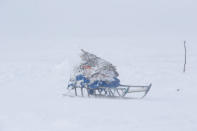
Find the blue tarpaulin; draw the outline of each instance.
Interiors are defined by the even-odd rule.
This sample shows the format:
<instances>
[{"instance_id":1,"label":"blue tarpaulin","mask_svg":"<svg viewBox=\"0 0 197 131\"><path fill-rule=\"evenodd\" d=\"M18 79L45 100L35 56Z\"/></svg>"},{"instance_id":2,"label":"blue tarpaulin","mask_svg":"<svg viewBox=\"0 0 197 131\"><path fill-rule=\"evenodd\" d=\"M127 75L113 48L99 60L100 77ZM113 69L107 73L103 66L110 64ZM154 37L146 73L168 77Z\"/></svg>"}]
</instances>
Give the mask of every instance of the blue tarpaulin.
<instances>
[{"instance_id":1,"label":"blue tarpaulin","mask_svg":"<svg viewBox=\"0 0 197 131\"><path fill-rule=\"evenodd\" d=\"M76 81L80 81L81 88L82 86L83 88L86 84L89 88L93 88L104 87L115 88L119 86L120 84L120 80L118 78L114 78L114 81L109 82L107 81L98 81L98 80L92 83L90 83L90 80L84 76L83 75L79 75L77 76L76 77Z\"/></svg>"}]
</instances>

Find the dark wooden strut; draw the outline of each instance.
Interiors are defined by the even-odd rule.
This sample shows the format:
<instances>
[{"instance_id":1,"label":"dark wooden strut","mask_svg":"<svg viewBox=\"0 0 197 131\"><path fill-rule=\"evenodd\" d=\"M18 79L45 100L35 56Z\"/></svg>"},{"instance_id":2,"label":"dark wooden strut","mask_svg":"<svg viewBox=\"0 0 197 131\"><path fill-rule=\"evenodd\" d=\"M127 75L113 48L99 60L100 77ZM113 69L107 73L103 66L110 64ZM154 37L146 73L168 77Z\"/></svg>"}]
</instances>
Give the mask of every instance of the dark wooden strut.
<instances>
[{"instance_id":1,"label":"dark wooden strut","mask_svg":"<svg viewBox=\"0 0 197 131\"><path fill-rule=\"evenodd\" d=\"M81 88L81 92L82 98L84 96L83 93L83 88Z\"/></svg>"},{"instance_id":2,"label":"dark wooden strut","mask_svg":"<svg viewBox=\"0 0 197 131\"><path fill-rule=\"evenodd\" d=\"M100 89L98 89L99 95L103 94L102 93L102 90Z\"/></svg>"},{"instance_id":3,"label":"dark wooden strut","mask_svg":"<svg viewBox=\"0 0 197 131\"><path fill-rule=\"evenodd\" d=\"M111 91L116 89L110 89L109 87L111 94L111 96L115 96L115 92L116 91L112 92L114 91Z\"/></svg>"},{"instance_id":4,"label":"dark wooden strut","mask_svg":"<svg viewBox=\"0 0 197 131\"><path fill-rule=\"evenodd\" d=\"M124 97L125 95L126 89L116 89L117 94L121 97ZM120 92L121 90L121 94Z\"/></svg>"},{"instance_id":5,"label":"dark wooden strut","mask_svg":"<svg viewBox=\"0 0 197 131\"><path fill-rule=\"evenodd\" d=\"M121 96L118 90L117 91L118 95Z\"/></svg>"},{"instance_id":6,"label":"dark wooden strut","mask_svg":"<svg viewBox=\"0 0 197 131\"><path fill-rule=\"evenodd\" d=\"M90 96L89 92L89 88L85 88L87 89L88 97Z\"/></svg>"},{"instance_id":7,"label":"dark wooden strut","mask_svg":"<svg viewBox=\"0 0 197 131\"><path fill-rule=\"evenodd\" d=\"M74 87L75 91L75 96L77 96L77 91L76 87Z\"/></svg>"}]
</instances>

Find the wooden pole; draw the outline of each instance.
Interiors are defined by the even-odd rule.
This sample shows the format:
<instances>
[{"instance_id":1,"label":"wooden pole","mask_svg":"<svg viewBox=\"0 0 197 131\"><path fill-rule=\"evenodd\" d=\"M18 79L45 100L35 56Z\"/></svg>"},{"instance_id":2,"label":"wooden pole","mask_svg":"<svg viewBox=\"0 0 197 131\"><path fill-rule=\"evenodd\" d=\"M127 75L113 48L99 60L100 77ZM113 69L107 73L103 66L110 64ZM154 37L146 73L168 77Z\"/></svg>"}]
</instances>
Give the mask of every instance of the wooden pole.
<instances>
[{"instance_id":1,"label":"wooden pole","mask_svg":"<svg viewBox=\"0 0 197 131\"><path fill-rule=\"evenodd\" d=\"M186 70L187 58L187 54L186 41L184 41L184 49L185 53L184 58L184 67L183 71L185 74Z\"/></svg>"},{"instance_id":2,"label":"wooden pole","mask_svg":"<svg viewBox=\"0 0 197 131\"><path fill-rule=\"evenodd\" d=\"M75 91L75 96L77 96L77 89L78 88L74 87Z\"/></svg>"},{"instance_id":3,"label":"wooden pole","mask_svg":"<svg viewBox=\"0 0 197 131\"><path fill-rule=\"evenodd\" d=\"M81 86L81 92L82 98L84 96L83 93L83 88Z\"/></svg>"}]
</instances>

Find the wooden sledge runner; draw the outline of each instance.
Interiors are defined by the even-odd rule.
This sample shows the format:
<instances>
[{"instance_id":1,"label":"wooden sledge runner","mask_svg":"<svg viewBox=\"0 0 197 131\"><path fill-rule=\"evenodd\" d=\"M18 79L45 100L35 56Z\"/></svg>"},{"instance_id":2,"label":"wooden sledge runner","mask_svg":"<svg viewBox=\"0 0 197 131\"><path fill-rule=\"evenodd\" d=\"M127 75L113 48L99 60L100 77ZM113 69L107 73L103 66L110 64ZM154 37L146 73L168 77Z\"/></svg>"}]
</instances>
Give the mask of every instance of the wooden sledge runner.
<instances>
[{"instance_id":1,"label":"wooden sledge runner","mask_svg":"<svg viewBox=\"0 0 197 131\"><path fill-rule=\"evenodd\" d=\"M141 99L143 98L147 95L150 90L152 86L152 84L150 84L146 86L136 85L137 86L133 85L132 86L128 85L119 85L119 86L115 88L103 87L92 88L84 87L73 87L69 89L68 87L68 91L69 90L67 94L64 95L68 96L79 96L83 97L88 96L88 97L92 96L99 97L112 97L125 98L130 94L137 93L141 93L143 94L139 97L136 97ZM74 95L71 94L75 93L74 94Z\"/></svg>"}]
</instances>

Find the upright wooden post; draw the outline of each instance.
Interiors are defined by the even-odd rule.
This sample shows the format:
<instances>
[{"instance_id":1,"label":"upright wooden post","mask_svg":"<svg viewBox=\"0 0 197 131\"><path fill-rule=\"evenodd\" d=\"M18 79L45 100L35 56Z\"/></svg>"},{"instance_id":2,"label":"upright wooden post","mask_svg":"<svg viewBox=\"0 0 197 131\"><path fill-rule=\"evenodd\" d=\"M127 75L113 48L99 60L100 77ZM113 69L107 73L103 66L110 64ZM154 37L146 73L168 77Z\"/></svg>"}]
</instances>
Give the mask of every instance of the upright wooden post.
<instances>
[{"instance_id":1,"label":"upright wooden post","mask_svg":"<svg viewBox=\"0 0 197 131\"><path fill-rule=\"evenodd\" d=\"M186 41L184 41L184 49L185 53L184 58L184 67L183 71L185 74L186 70L187 58L187 54Z\"/></svg>"}]
</instances>

